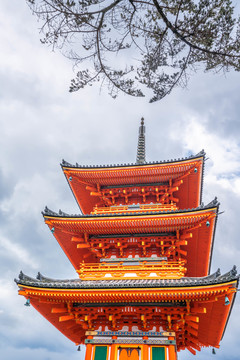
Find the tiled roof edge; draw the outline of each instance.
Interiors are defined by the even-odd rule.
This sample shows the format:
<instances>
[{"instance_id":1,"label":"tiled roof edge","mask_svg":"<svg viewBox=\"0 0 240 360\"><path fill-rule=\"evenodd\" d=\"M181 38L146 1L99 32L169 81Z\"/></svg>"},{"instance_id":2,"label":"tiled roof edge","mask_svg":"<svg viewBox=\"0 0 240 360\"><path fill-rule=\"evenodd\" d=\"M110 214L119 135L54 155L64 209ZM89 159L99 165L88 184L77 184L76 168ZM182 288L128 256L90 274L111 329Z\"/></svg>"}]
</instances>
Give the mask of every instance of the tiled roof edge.
<instances>
[{"instance_id":1,"label":"tiled roof edge","mask_svg":"<svg viewBox=\"0 0 240 360\"><path fill-rule=\"evenodd\" d=\"M191 155L187 157L183 158L174 159L162 161L145 162L144 164L129 163L119 164L99 165L79 165L77 162L75 165L71 164L63 159L61 164L59 164L63 167L76 168L82 169L83 167L84 169L89 168L89 169L96 168L106 168L119 167L123 167L134 166L134 167L138 166L140 167L150 165L163 164L167 164L182 161L191 160L196 158L203 157L205 156L205 152L206 151L202 150L200 152L195 155Z\"/></svg>"},{"instance_id":2,"label":"tiled roof edge","mask_svg":"<svg viewBox=\"0 0 240 360\"><path fill-rule=\"evenodd\" d=\"M26 275L21 271L19 275L19 279L15 279L15 282L20 286L26 286L52 288L78 289L85 288L120 288L123 286L126 288L139 288L150 287L154 288L169 287L178 287L201 286L205 286L224 283L231 281L238 280L240 275L237 275L236 265L234 265L232 270L220 276L220 271L219 269L214 273L205 277L184 277L180 279L141 279L101 280L83 280L79 279L67 280L58 280L45 277L39 273L38 274L36 279L33 278Z\"/></svg>"},{"instance_id":3,"label":"tiled roof edge","mask_svg":"<svg viewBox=\"0 0 240 360\"><path fill-rule=\"evenodd\" d=\"M139 210L135 212L116 213L96 214L68 214L64 212L60 209L58 213L56 212L51 210L46 206L44 210L42 213L43 216L66 217L66 218L73 217L79 217L83 218L88 217L107 217L111 216L115 217L124 216L140 216L146 214L146 215L163 214L183 213L196 211L201 210L210 209L208 208L216 207L218 212L218 208L220 204L217 199L217 197L215 197L210 203L206 205L202 204L196 208L181 209L177 210L169 211L148 211L148 212Z\"/></svg>"}]
</instances>

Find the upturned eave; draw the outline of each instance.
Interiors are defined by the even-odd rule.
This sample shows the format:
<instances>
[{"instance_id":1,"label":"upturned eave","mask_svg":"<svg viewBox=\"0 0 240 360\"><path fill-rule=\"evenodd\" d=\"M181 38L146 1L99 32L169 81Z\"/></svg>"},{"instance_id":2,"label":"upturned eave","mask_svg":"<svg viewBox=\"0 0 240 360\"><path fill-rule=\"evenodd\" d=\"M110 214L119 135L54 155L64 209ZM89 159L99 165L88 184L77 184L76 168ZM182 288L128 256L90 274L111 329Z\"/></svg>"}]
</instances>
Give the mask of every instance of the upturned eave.
<instances>
[{"instance_id":1,"label":"upturned eave","mask_svg":"<svg viewBox=\"0 0 240 360\"><path fill-rule=\"evenodd\" d=\"M62 212L58 214L48 209L43 214L46 223L73 265L76 270L79 270L79 265L82 260L88 263L99 262L97 248L89 248L87 239L100 236L112 237L131 236L149 235L154 236L159 233L175 233L179 231L183 233L192 233L191 238L185 248L188 254L187 259L188 267L187 272L187 276L206 276L209 272L215 227L219 204L216 199L210 204L193 209L188 209L180 211L140 213L141 212L121 214L116 216L116 214L86 215L69 215ZM87 244L77 248L77 238Z\"/></svg>"},{"instance_id":2,"label":"upturned eave","mask_svg":"<svg viewBox=\"0 0 240 360\"><path fill-rule=\"evenodd\" d=\"M202 201L203 172L204 168L205 152L201 151L199 154L181 159L172 159L168 161L158 162L149 162L141 164L133 164L88 166L72 165L63 160L61 166L71 190L83 214L87 214L91 212L96 204L102 201L101 198L90 195L91 191L85 187L96 188L99 192L101 187L112 186L119 186L117 187L137 185L145 187L149 184L159 183L159 181L166 184L170 181L181 179L184 174L191 173L184 181L176 194L179 196L179 207L182 209L188 207L196 207L200 205ZM197 172L193 172L196 166Z\"/></svg>"}]
</instances>

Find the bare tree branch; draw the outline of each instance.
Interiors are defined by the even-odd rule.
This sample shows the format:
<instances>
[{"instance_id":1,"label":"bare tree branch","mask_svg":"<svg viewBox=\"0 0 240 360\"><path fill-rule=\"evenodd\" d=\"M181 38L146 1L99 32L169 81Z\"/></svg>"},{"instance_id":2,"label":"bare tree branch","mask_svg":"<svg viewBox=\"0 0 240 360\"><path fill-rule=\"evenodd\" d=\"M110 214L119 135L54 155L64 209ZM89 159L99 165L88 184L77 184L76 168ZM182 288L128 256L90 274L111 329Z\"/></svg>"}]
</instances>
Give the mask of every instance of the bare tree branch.
<instances>
[{"instance_id":1,"label":"bare tree branch","mask_svg":"<svg viewBox=\"0 0 240 360\"><path fill-rule=\"evenodd\" d=\"M143 96L144 87L151 89L153 93L150 102L159 100L168 94L177 86L186 86L190 74L200 66L204 71L225 72L232 69L240 72L240 20L234 13L234 8L231 0L114 0L110 2L106 0L26 0L33 11L43 23L41 30L44 35L42 42L62 50L64 54L74 61L79 70L75 79L71 83L70 91L74 91L100 81L108 87L111 96L116 97L119 91L132 96ZM86 66L89 70L81 69L84 61Z\"/></svg>"}]
</instances>

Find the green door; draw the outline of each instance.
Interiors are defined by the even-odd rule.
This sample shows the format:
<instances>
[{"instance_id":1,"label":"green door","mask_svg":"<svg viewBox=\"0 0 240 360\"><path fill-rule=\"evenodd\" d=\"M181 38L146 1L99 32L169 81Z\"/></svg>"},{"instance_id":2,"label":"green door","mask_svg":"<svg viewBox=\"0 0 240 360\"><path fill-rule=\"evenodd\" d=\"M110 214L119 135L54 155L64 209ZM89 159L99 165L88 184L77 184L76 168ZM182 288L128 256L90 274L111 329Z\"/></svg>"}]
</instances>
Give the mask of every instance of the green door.
<instances>
[{"instance_id":1,"label":"green door","mask_svg":"<svg viewBox=\"0 0 240 360\"><path fill-rule=\"evenodd\" d=\"M107 354L107 346L95 346L95 353L94 360L106 360Z\"/></svg>"},{"instance_id":2,"label":"green door","mask_svg":"<svg viewBox=\"0 0 240 360\"><path fill-rule=\"evenodd\" d=\"M165 348L163 347L152 347L152 360L165 360Z\"/></svg>"}]
</instances>

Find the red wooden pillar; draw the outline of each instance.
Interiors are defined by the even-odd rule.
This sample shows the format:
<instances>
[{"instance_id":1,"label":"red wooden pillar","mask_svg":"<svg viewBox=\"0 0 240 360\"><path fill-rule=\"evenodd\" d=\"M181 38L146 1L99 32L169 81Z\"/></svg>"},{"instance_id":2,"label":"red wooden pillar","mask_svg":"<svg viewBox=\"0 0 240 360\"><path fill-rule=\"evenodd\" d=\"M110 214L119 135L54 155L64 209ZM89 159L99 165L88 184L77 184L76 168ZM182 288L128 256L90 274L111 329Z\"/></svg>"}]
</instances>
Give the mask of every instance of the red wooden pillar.
<instances>
[{"instance_id":1,"label":"red wooden pillar","mask_svg":"<svg viewBox=\"0 0 240 360\"><path fill-rule=\"evenodd\" d=\"M87 344L86 347L85 360L91 360L92 356L92 352L93 346L92 344Z\"/></svg>"},{"instance_id":2,"label":"red wooden pillar","mask_svg":"<svg viewBox=\"0 0 240 360\"><path fill-rule=\"evenodd\" d=\"M149 357L149 345L144 344L143 347L143 360L150 360Z\"/></svg>"},{"instance_id":3,"label":"red wooden pillar","mask_svg":"<svg viewBox=\"0 0 240 360\"><path fill-rule=\"evenodd\" d=\"M117 346L116 344L112 344L110 348L110 360L114 360L118 357L116 356L117 354ZM117 339L117 336L113 336L112 339L115 340Z\"/></svg>"},{"instance_id":4,"label":"red wooden pillar","mask_svg":"<svg viewBox=\"0 0 240 360\"><path fill-rule=\"evenodd\" d=\"M90 360L92 359L92 355L93 345L91 344L87 344L86 347L85 360ZM93 336L88 336L87 339L93 339Z\"/></svg>"},{"instance_id":5,"label":"red wooden pillar","mask_svg":"<svg viewBox=\"0 0 240 360\"><path fill-rule=\"evenodd\" d=\"M169 360L177 360L177 355L176 346L174 345L169 345ZM169 337L169 340L175 340L175 338L173 337Z\"/></svg>"},{"instance_id":6,"label":"red wooden pillar","mask_svg":"<svg viewBox=\"0 0 240 360\"><path fill-rule=\"evenodd\" d=\"M143 344L143 360L150 360L149 357L149 345L145 344ZM143 336L143 340L147 340L148 338L147 336Z\"/></svg>"}]
</instances>

